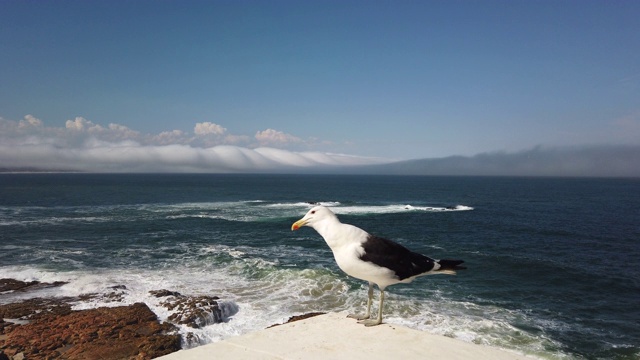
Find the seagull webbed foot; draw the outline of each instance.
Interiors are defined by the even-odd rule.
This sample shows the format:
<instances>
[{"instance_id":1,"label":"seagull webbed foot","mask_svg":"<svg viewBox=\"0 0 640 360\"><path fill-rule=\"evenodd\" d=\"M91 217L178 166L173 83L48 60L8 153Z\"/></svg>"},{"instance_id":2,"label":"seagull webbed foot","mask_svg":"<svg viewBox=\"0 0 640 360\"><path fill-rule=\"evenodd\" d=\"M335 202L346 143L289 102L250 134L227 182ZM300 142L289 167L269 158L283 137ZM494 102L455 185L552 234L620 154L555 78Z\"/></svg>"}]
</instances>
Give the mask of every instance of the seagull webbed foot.
<instances>
[{"instance_id":1,"label":"seagull webbed foot","mask_svg":"<svg viewBox=\"0 0 640 360\"><path fill-rule=\"evenodd\" d=\"M356 314L350 314L346 317L355 319L359 321L368 319L370 318L370 314L364 314L360 315Z\"/></svg>"},{"instance_id":2,"label":"seagull webbed foot","mask_svg":"<svg viewBox=\"0 0 640 360\"><path fill-rule=\"evenodd\" d=\"M362 320L357 322L360 324L362 324L368 327L373 326L379 325L383 322L382 321L381 319L369 319L367 320Z\"/></svg>"}]
</instances>

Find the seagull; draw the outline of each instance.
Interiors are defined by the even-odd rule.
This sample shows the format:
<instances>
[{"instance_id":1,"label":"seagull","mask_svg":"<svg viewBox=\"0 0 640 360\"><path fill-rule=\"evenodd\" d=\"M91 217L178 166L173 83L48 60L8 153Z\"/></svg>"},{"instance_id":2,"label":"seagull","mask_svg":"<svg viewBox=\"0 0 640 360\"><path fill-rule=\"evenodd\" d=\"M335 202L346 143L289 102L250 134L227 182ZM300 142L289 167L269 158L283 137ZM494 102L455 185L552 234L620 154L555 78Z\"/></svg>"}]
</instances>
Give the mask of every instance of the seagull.
<instances>
[{"instance_id":1,"label":"seagull","mask_svg":"<svg viewBox=\"0 0 640 360\"><path fill-rule=\"evenodd\" d=\"M348 275L369 282L367 307L364 315L352 314L348 316L367 326L374 326L382 323L382 312L384 300L384 292L387 286L399 283L409 283L419 276L438 274L448 274L455 275L457 270L467 269L460 265L465 261L459 260L435 260L421 254L413 252L401 245L390 240L372 235L365 231L353 225L341 223L336 215L329 208L322 206L316 206L309 210L304 217L292 224L291 231L297 230L304 226L312 227L322 236L332 251L336 262L340 269ZM379 307L376 319L370 319L374 284L378 286L380 293Z\"/></svg>"}]
</instances>

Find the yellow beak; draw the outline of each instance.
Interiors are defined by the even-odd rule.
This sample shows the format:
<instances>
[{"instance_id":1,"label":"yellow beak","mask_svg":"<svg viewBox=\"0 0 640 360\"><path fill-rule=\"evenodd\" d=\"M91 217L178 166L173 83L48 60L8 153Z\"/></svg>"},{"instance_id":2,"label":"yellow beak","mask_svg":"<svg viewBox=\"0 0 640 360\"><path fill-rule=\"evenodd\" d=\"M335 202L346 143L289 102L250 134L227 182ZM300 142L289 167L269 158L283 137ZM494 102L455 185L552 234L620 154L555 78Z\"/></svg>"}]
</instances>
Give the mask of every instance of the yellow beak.
<instances>
[{"instance_id":1,"label":"yellow beak","mask_svg":"<svg viewBox=\"0 0 640 360\"><path fill-rule=\"evenodd\" d=\"M302 219L299 220L292 224L291 229L293 231L300 229L300 227L304 226L307 222L306 220Z\"/></svg>"}]
</instances>

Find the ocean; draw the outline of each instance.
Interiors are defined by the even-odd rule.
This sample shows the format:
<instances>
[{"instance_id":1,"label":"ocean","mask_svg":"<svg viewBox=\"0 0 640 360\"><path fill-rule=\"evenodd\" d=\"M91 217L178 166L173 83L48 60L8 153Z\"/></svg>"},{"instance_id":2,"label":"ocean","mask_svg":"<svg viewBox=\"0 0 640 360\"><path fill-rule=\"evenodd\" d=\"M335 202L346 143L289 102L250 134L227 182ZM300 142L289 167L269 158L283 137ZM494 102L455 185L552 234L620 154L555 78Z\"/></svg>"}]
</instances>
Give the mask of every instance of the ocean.
<instances>
[{"instance_id":1,"label":"ocean","mask_svg":"<svg viewBox=\"0 0 640 360\"><path fill-rule=\"evenodd\" d=\"M336 266L329 248L311 227L292 232L289 226L304 215L314 202L328 206L346 223L354 224L376 235L390 238L417 252L436 258L463 259L467 268L456 276L440 275L420 278L411 283L387 287L384 321L466 341L515 351L545 359L640 359L640 179L626 179L306 175L60 174L0 174L0 278L47 282L64 281L68 284L34 293L0 293L0 304L31 296L71 296L99 291L123 284L123 303L146 302L162 321L170 315L148 291L166 289L190 295L218 296L226 322L195 329L184 327L179 331L194 334L188 348L257 330L307 312L362 311L366 303L367 283L344 275ZM122 305L97 298L75 304L75 309Z\"/></svg>"}]
</instances>

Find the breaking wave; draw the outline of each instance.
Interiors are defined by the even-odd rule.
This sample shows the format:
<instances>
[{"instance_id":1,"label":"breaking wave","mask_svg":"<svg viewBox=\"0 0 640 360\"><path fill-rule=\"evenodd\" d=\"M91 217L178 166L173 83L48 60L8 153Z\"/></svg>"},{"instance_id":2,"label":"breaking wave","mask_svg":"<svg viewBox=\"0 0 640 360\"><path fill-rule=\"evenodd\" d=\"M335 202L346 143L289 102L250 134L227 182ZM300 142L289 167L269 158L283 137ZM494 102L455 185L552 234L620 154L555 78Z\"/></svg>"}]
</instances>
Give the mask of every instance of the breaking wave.
<instances>
[{"instance_id":1,"label":"breaking wave","mask_svg":"<svg viewBox=\"0 0 640 360\"><path fill-rule=\"evenodd\" d=\"M142 218L147 219L163 218L172 220L189 218L204 219L216 219L230 221L249 222L264 221L287 218L300 217L309 209L319 205L329 207L337 214L361 215L418 212L447 212L470 211L475 209L465 205L431 206L412 204L367 204L347 203L338 201L300 202L271 202L260 200L229 202L207 202L168 204L149 204L118 206L74 207L68 206L48 209L51 216L42 217L42 211L33 211L28 206L12 214L8 212L3 213L0 208L0 226L64 225L71 223L107 223L113 221L138 221ZM60 212L66 216L59 216ZM130 216L135 212L135 217Z\"/></svg>"}]
</instances>

